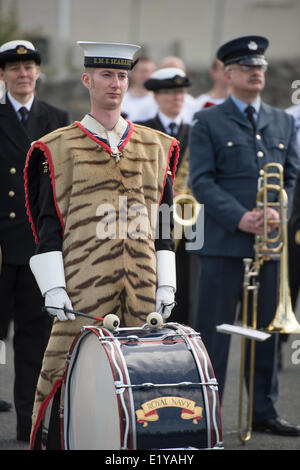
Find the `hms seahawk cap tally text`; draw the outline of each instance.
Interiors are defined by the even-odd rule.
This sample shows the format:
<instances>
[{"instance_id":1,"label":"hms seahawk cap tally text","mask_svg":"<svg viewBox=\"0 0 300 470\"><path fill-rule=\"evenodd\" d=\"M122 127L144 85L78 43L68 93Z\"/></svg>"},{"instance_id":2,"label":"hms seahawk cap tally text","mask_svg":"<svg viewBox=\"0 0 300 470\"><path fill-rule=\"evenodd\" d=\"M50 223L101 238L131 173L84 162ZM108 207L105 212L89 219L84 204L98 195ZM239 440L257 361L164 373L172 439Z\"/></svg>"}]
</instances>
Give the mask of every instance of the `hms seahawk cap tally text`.
<instances>
[{"instance_id":1,"label":"hms seahawk cap tally text","mask_svg":"<svg viewBox=\"0 0 300 470\"><path fill-rule=\"evenodd\" d=\"M77 44L84 50L84 66L87 67L110 68L116 68L120 69L131 70L138 61L137 53L141 48L140 46L131 44L115 43L99 42L81 41L77 41Z\"/></svg>"}]
</instances>

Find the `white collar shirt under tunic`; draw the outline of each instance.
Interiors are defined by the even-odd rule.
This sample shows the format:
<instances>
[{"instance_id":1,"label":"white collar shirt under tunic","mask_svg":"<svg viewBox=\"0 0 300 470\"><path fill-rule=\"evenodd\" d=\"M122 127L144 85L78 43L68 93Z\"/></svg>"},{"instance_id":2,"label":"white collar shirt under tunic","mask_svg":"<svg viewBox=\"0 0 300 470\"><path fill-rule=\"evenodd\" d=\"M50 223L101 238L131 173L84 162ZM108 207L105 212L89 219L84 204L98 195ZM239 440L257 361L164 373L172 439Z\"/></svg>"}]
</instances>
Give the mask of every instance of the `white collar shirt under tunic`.
<instances>
[{"instance_id":1,"label":"white collar shirt under tunic","mask_svg":"<svg viewBox=\"0 0 300 470\"><path fill-rule=\"evenodd\" d=\"M127 128L128 124L126 120L120 116L120 117L113 129L111 130L106 129L101 123L94 118L91 114L87 114L81 121L82 126L99 138L107 141L111 149L113 155L118 155L120 154L118 146Z\"/></svg>"}]
</instances>

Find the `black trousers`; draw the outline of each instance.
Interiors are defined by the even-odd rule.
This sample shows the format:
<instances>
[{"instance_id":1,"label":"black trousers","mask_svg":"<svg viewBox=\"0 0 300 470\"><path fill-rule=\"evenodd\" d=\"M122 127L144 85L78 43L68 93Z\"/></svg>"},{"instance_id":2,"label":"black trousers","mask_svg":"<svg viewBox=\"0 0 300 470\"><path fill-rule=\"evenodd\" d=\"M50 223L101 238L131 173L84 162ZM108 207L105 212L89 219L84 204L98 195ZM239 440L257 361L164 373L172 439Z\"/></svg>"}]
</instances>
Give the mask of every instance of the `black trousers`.
<instances>
[{"instance_id":1,"label":"black trousers","mask_svg":"<svg viewBox=\"0 0 300 470\"><path fill-rule=\"evenodd\" d=\"M35 392L44 353L49 337L52 325L52 321L48 315L41 311L44 300L29 267L4 264L0 276L0 331L5 329L5 325L8 314L12 316L14 323L14 335L13 339L14 355L15 378L14 385L14 400L17 416L17 427L21 429L31 429L31 418Z\"/></svg>"},{"instance_id":2,"label":"black trousers","mask_svg":"<svg viewBox=\"0 0 300 470\"><path fill-rule=\"evenodd\" d=\"M194 328L200 332L203 342L209 354L219 387L219 394L222 401L226 378L226 374L231 335L216 332L216 325L223 323L234 324L237 306L242 297L242 292L244 268L242 259L236 258L224 258L201 256L200 263ZM256 342L254 392L253 422L273 418L277 416L274 405L278 395L277 368L277 352L278 334L272 334L270 338L263 342ZM268 326L275 314L277 304L278 286L278 262L268 261L262 266L259 278L260 286L258 298L258 329ZM247 381L247 362L246 364L246 383Z\"/></svg>"},{"instance_id":3,"label":"black trousers","mask_svg":"<svg viewBox=\"0 0 300 470\"><path fill-rule=\"evenodd\" d=\"M176 270L177 288L175 300L176 300L176 306L173 308L171 316L168 321L170 321L188 325L189 324L190 312L189 283L190 285L190 259L188 254L185 249L185 241L186 240L182 239L179 244L176 251Z\"/></svg>"},{"instance_id":4,"label":"black trousers","mask_svg":"<svg viewBox=\"0 0 300 470\"><path fill-rule=\"evenodd\" d=\"M294 238L294 233L291 233L289 243L289 271L290 289L292 305L295 310L300 284L300 245L296 245Z\"/></svg>"},{"instance_id":5,"label":"black trousers","mask_svg":"<svg viewBox=\"0 0 300 470\"><path fill-rule=\"evenodd\" d=\"M195 293L197 285L198 269L198 260L199 256L188 252L185 247L186 243L185 237L183 238L178 245L175 253L176 255L176 273L177 287L175 299L176 301L176 305L173 309L169 321L187 325L191 325L194 313L195 301Z\"/></svg>"}]
</instances>

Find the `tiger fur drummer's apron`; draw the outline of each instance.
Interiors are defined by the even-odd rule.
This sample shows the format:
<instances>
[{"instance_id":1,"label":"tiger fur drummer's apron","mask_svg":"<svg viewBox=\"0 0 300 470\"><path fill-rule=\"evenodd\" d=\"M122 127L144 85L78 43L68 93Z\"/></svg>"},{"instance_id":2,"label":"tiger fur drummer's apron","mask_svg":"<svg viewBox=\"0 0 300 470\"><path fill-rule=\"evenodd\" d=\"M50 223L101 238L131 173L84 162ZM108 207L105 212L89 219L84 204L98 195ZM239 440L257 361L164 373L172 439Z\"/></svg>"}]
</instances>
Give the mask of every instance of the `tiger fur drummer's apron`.
<instances>
[{"instance_id":1,"label":"tiger fur drummer's apron","mask_svg":"<svg viewBox=\"0 0 300 470\"><path fill-rule=\"evenodd\" d=\"M99 140L79 123L75 122L69 126L55 131L33 144L28 154L24 173L27 210L36 241L38 240L35 224L37 208L31 202L34 198L31 193L36 186L34 180L38 159L34 157L36 147L42 151L43 164L50 175L56 210L61 222L63 242L62 246L67 292L71 300L73 309L85 313L103 316L112 313L119 317L121 326L140 326L145 323L146 315L155 309L156 275L156 256L153 232L153 220L157 221L157 212L169 170L169 160L175 150L175 163L178 155L178 142L165 134L142 126L129 124L127 134L119 148L122 155L118 157L118 163L112 155L110 147ZM36 434L48 404L61 385L68 352L73 339L84 325L100 324L96 321L77 316L75 320L62 322L55 319L48 345L46 349L36 392L32 421L31 448L33 448ZM172 169L173 179L175 174L176 162Z\"/></svg>"}]
</instances>

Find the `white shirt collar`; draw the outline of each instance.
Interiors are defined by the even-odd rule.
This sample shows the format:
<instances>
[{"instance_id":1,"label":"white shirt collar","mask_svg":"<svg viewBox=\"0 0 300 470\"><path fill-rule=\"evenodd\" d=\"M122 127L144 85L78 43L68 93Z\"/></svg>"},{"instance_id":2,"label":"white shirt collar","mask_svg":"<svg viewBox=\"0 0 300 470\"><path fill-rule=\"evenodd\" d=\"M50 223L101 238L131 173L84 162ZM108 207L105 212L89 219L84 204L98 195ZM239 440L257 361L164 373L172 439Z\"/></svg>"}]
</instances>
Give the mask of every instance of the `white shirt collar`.
<instances>
[{"instance_id":1,"label":"white shirt collar","mask_svg":"<svg viewBox=\"0 0 300 470\"><path fill-rule=\"evenodd\" d=\"M81 121L81 123L86 129L100 137L106 139L109 143L111 148L116 147L119 143L127 127L127 121L121 116L116 124L112 130L108 130L98 121L90 114L86 114Z\"/></svg>"},{"instance_id":2,"label":"white shirt collar","mask_svg":"<svg viewBox=\"0 0 300 470\"><path fill-rule=\"evenodd\" d=\"M182 122L182 119L180 115L179 114L176 118L172 119L167 116L160 111L158 112L158 116L162 124L166 131L169 131L169 126L171 122L173 122L177 125L178 129Z\"/></svg>"},{"instance_id":3,"label":"white shirt collar","mask_svg":"<svg viewBox=\"0 0 300 470\"><path fill-rule=\"evenodd\" d=\"M26 107L29 113L34 99L34 94L27 103L23 104L19 102L11 95L9 91L8 91L7 95L15 111L18 112L20 108L25 107Z\"/></svg>"}]
</instances>

